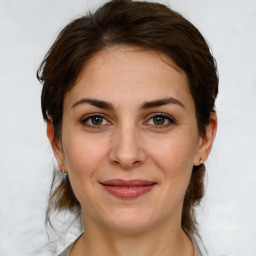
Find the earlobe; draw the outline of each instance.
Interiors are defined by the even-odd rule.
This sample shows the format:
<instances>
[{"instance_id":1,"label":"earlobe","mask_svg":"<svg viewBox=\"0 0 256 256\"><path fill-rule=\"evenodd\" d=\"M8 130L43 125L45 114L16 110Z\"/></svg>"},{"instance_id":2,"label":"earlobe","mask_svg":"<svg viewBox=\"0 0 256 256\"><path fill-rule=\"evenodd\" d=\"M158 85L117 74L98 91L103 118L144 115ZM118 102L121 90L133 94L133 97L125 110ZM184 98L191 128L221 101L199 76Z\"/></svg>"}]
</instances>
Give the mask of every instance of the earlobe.
<instances>
[{"instance_id":1,"label":"earlobe","mask_svg":"<svg viewBox=\"0 0 256 256\"><path fill-rule=\"evenodd\" d=\"M51 144L52 149L55 157L58 163L59 168L60 170L64 170L64 161L63 154L61 146L61 142L56 139L54 135L54 127L52 123L53 122L47 122L47 136Z\"/></svg>"},{"instance_id":2,"label":"earlobe","mask_svg":"<svg viewBox=\"0 0 256 256\"><path fill-rule=\"evenodd\" d=\"M200 138L200 140L198 150L196 155L194 159L194 165L197 166L201 164L200 162L202 161L204 163L207 159L211 151L215 136L217 128L217 117L216 113L211 113L210 120L209 124L207 125L206 130L205 136Z\"/></svg>"}]
</instances>

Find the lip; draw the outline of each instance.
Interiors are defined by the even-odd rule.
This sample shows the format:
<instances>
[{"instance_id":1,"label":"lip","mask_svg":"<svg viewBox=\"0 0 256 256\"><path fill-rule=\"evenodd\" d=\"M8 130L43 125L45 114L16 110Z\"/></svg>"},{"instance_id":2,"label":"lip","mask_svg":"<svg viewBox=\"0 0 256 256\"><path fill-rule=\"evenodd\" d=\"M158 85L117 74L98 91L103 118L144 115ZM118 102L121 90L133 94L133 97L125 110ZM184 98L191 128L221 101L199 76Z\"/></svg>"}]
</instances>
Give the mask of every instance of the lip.
<instances>
[{"instance_id":1,"label":"lip","mask_svg":"<svg viewBox=\"0 0 256 256\"><path fill-rule=\"evenodd\" d=\"M129 180L115 179L111 179L113 180L108 180L100 183L106 190L106 191L115 196L124 199L131 199L136 198L150 191L157 183L152 181L137 179Z\"/></svg>"}]
</instances>

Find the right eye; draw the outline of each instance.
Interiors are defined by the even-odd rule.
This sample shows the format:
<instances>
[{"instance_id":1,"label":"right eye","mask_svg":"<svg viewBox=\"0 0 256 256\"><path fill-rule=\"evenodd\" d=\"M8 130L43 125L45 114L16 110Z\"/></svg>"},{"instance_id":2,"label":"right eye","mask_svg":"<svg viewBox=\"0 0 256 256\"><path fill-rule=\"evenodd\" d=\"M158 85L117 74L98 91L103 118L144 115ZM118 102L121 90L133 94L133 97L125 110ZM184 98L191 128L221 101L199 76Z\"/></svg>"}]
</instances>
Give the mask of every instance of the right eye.
<instances>
[{"instance_id":1,"label":"right eye","mask_svg":"<svg viewBox=\"0 0 256 256\"><path fill-rule=\"evenodd\" d=\"M82 123L86 126L96 128L100 128L102 126L110 124L110 122L106 120L107 119L103 116L98 114L97 115L93 115L87 116L84 118L83 117Z\"/></svg>"}]
</instances>

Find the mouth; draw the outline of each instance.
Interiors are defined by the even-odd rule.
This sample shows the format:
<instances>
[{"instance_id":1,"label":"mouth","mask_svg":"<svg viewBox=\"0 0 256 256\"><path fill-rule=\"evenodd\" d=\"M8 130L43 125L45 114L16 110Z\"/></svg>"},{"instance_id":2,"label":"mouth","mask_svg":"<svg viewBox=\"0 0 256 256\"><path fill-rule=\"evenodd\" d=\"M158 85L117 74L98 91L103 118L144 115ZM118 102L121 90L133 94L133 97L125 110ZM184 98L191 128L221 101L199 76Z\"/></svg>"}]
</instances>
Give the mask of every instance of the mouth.
<instances>
[{"instance_id":1,"label":"mouth","mask_svg":"<svg viewBox=\"0 0 256 256\"><path fill-rule=\"evenodd\" d=\"M108 180L100 183L104 188L108 192L113 195L119 198L126 199L131 199L136 198L152 190L152 188L158 183L152 181L136 179L132 180L112 179L114 180Z\"/></svg>"}]
</instances>

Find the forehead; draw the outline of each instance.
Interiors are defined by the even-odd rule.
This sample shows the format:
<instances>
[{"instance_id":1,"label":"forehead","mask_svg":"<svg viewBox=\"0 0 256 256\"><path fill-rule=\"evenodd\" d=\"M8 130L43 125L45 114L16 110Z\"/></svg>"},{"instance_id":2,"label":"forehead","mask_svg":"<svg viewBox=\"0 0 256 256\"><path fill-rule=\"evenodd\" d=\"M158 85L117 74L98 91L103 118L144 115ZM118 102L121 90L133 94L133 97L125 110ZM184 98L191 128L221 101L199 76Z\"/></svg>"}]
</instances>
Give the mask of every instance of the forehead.
<instances>
[{"instance_id":1,"label":"forehead","mask_svg":"<svg viewBox=\"0 0 256 256\"><path fill-rule=\"evenodd\" d=\"M172 69L176 71L185 79L187 79L184 71L179 68L171 58L162 52L154 50L151 50L137 46L126 46L123 45L119 46L115 46L107 47L102 50L94 55L85 65L77 81L79 81L84 75L89 76L96 72L105 72L107 68L110 75L111 69L116 65L119 67L113 72L118 73L122 70L122 71L127 72L136 71L132 73L133 78L139 72L148 72L148 75L152 74L161 76L167 71L168 74Z\"/></svg>"},{"instance_id":2,"label":"forehead","mask_svg":"<svg viewBox=\"0 0 256 256\"><path fill-rule=\"evenodd\" d=\"M111 100L114 101L121 97L125 100L129 98L145 100L152 100L152 97L158 98L162 98L168 94L172 97L177 97L184 101L192 100L188 85L187 77L184 71L178 68L176 64L167 56L161 52L149 50L137 47L125 46L115 46L106 48L95 55L86 63L79 77L75 86L67 93L65 102L73 101L83 96L100 98L106 96Z\"/></svg>"}]
</instances>

